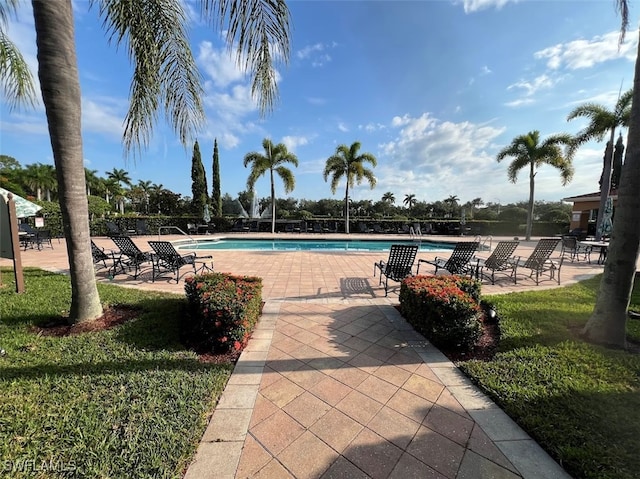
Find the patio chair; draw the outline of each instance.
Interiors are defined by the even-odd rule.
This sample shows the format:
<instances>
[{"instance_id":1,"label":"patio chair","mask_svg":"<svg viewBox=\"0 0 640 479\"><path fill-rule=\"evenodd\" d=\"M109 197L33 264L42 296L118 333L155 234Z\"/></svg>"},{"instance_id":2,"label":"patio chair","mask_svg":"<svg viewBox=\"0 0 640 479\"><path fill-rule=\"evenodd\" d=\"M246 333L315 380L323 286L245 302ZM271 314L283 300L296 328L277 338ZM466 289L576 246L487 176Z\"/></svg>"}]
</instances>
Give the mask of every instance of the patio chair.
<instances>
[{"instance_id":1,"label":"patio chair","mask_svg":"<svg viewBox=\"0 0 640 479\"><path fill-rule=\"evenodd\" d=\"M474 257L471 262L476 261L476 278L481 280L484 276L491 281L491 284L495 284L495 276L496 272L507 273L513 278L514 283L516 283L516 278L515 274L517 266L514 261L513 254L520 241L500 241L487 259Z\"/></svg>"},{"instance_id":2,"label":"patio chair","mask_svg":"<svg viewBox=\"0 0 640 479\"><path fill-rule=\"evenodd\" d=\"M132 234L135 234L135 230L122 230L112 221L107 221L105 222L107 229L107 236L111 237L122 236L128 236Z\"/></svg>"},{"instance_id":3,"label":"patio chair","mask_svg":"<svg viewBox=\"0 0 640 479\"><path fill-rule=\"evenodd\" d=\"M110 275L116 264L116 256L115 252L111 251L108 253L102 248L96 245L92 239L91 242L91 247L94 266L98 272L101 268L109 268ZM112 262L108 265L107 261Z\"/></svg>"},{"instance_id":4,"label":"patio chair","mask_svg":"<svg viewBox=\"0 0 640 479\"><path fill-rule=\"evenodd\" d=\"M560 271L563 260L562 255L557 261L550 258L552 254L561 240L560 238L546 238L539 240L529 257L525 261L519 258L514 261L516 268L523 268L531 270L529 277L535 276L536 285L539 285L541 276L548 276L549 279L557 281L560 285Z\"/></svg>"},{"instance_id":5,"label":"patio chair","mask_svg":"<svg viewBox=\"0 0 640 479\"><path fill-rule=\"evenodd\" d=\"M420 263L426 263L435 266L434 274L437 274L439 269L445 270L452 274L467 274L474 275L476 272L471 263L472 258L479 246L479 242L475 241L469 242L456 242L454 248L449 258L441 258L437 257L433 260L429 260L421 259L418 261L417 274L419 274Z\"/></svg>"},{"instance_id":6,"label":"patio chair","mask_svg":"<svg viewBox=\"0 0 640 479\"><path fill-rule=\"evenodd\" d=\"M145 263L152 262L153 258L151 252L142 252L129 236L112 236L111 239L115 243L119 250L117 253L119 257L114 261L113 274L114 276L120 272L125 273L127 268L129 271L133 270L133 278L137 278L140 272L141 266Z\"/></svg>"},{"instance_id":7,"label":"patio chair","mask_svg":"<svg viewBox=\"0 0 640 479\"><path fill-rule=\"evenodd\" d=\"M198 233L198 229L196 224L194 223L187 223L187 234L191 235L192 234L196 234Z\"/></svg>"},{"instance_id":8,"label":"patio chair","mask_svg":"<svg viewBox=\"0 0 640 479\"><path fill-rule=\"evenodd\" d=\"M581 244L577 236L573 235L563 235L561 239L562 243L561 256L564 258L569 258L572 262L581 260L591 262L591 258L590 258L592 247L588 245Z\"/></svg>"},{"instance_id":9,"label":"patio chair","mask_svg":"<svg viewBox=\"0 0 640 479\"><path fill-rule=\"evenodd\" d=\"M198 256L194 253L182 255L176 250L173 244L167 241L147 241L154 252L152 281L155 281L156 277L166 272L176 273L176 283L178 283L180 278L180 268L187 265L191 265L195 275L203 270L210 271L214 270L204 260L213 258L211 255L205 256Z\"/></svg>"},{"instance_id":10,"label":"patio chair","mask_svg":"<svg viewBox=\"0 0 640 479\"><path fill-rule=\"evenodd\" d=\"M249 227L247 224L246 225L242 219L240 219L236 221L232 227L232 231L235 232L249 232Z\"/></svg>"},{"instance_id":11,"label":"patio chair","mask_svg":"<svg viewBox=\"0 0 640 479\"><path fill-rule=\"evenodd\" d=\"M53 250L50 231L46 230L36 229L27 223L19 223L19 240L24 249L32 248L36 247L40 251L45 243L49 245Z\"/></svg>"},{"instance_id":12,"label":"patio chair","mask_svg":"<svg viewBox=\"0 0 640 479\"><path fill-rule=\"evenodd\" d=\"M379 284L382 284L384 275L384 284L385 296L388 296L388 280L399 282L407 277L412 275L412 269L419 246L417 245L406 245L394 244L390 246L389 256L387 261L379 261L374 264L374 278L376 274L376 269L380 270Z\"/></svg>"},{"instance_id":13,"label":"patio chair","mask_svg":"<svg viewBox=\"0 0 640 479\"><path fill-rule=\"evenodd\" d=\"M148 230L147 221L144 219L137 219L136 222L136 234L139 235L152 235L152 233Z\"/></svg>"}]
</instances>

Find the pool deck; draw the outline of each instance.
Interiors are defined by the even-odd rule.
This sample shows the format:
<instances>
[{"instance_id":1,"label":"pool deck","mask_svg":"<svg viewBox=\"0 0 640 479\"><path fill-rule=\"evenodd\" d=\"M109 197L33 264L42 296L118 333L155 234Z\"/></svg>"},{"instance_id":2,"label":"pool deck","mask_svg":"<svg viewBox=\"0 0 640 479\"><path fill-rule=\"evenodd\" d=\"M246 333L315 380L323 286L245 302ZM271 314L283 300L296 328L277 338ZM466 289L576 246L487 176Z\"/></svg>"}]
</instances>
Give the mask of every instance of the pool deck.
<instances>
[{"instance_id":1,"label":"pool deck","mask_svg":"<svg viewBox=\"0 0 640 479\"><path fill-rule=\"evenodd\" d=\"M285 478L527 478L566 478L570 477L521 429L459 371L450 361L405 322L394 307L399 302L395 282L387 298L373 273L373 263L387 258L388 252L246 251L213 251L214 270L263 278L263 298L266 302L257 330L242 354L212 416L194 460L186 474L186 479ZM23 251L22 264L65 273L68 269L65 242L54 240L52 249ZM98 280L135 288L184 293L184 282L163 278L152 283L149 267L136 279L121 274L110 280L103 271L97 273ZM536 286L533 280L519 276L517 285L505 278L493 285L483 284L483 295L557 287L557 283L548 281ZM565 262L561 270L562 286L602 273L603 265ZM344 238L344 235L293 234L244 234L223 237L252 238ZM527 257L535 245L537 239L519 244L516 254ZM418 259L448 258L448 252L419 252ZM142 251L149 251L147 241L158 237L132 237ZM116 248L110 238L94 238L95 243L107 249ZM436 236L423 239L452 242L474 238ZM374 235L370 239L407 240L407 235ZM0 260L0 265L10 265L9 260ZM180 238L163 236L163 241Z\"/></svg>"}]
</instances>

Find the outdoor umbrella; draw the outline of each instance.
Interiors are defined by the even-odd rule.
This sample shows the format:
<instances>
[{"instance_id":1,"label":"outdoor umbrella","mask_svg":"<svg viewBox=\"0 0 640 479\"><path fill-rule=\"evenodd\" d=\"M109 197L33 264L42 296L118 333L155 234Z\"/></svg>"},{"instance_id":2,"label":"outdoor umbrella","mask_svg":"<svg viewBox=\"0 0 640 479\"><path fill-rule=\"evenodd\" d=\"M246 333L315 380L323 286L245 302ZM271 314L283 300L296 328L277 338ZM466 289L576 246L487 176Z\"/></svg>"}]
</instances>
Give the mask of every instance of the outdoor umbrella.
<instances>
[{"instance_id":1,"label":"outdoor umbrella","mask_svg":"<svg viewBox=\"0 0 640 479\"><path fill-rule=\"evenodd\" d=\"M13 195L13 199L15 203L17 215L18 218L22 218L26 217L35 216L36 214L42 207L4 189L5 188L0 187L0 192L5 198L5 200L8 200L8 195L11 194Z\"/></svg>"},{"instance_id":2,"label":"outdoor umbrella","mask_svg":"<svg viewBox=\"0 0 640 479\"><path fill-rule=\"evenodd\" d=\"M205 204L204 207L203 218L203 220L207 225L211 220L208 204Z\"/></svg>"},{"instance_id":3,"label":"outdoor umbrella","mask_svg":"<svg viewBox=\"0 0 640 479\"><path fill-rule=\"evenodd\" d=\"M605 206L603 213L603 218L601 227L600 232L601 236L608 236L611 234L612 228L613 204L613 199L609 196L606 201Z\"/></svg>"}]
</instances>

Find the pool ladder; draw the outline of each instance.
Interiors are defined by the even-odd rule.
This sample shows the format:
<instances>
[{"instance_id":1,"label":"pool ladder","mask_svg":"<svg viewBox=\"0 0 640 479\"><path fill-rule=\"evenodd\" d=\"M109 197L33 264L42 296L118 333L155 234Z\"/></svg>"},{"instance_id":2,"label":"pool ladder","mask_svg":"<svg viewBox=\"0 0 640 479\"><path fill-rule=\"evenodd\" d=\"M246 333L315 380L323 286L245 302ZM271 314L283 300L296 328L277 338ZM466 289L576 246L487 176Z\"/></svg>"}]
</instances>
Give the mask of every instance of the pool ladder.
<instances>
[{"instance_id":1,"label":"pool ladder","mask_svg":"<svg viewBox=\"0 0 640 479\"><path fill-rule=\"evenodd\" d=\"M474 241L478 242L479 245L478 250L481 251L491 251L492 247L492 236L490 235L486 236L484 239L480 236L482 235L479 235L475 236Z\"/></svg>"}]
</instances>

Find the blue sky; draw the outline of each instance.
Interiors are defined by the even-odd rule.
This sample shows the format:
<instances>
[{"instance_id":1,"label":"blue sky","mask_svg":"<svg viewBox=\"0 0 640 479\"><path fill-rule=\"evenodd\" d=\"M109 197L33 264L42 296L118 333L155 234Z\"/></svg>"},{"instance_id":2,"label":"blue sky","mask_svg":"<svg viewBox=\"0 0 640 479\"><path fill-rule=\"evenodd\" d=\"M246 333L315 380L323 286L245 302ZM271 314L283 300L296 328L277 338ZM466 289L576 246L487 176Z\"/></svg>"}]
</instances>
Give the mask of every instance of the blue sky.
<instances>
[{"instance_id":1,"label":"blue sky","mask_svg":"<svg viewBox=\"0 0 640 479\"><path fill-rule=\"evenodd\" d=\"M544 136L562 132L575 133L585 126L584 120L565 121L568 113L578 105L591 101L613 108L619 92L631 88L638 39L636 2L631 2L631 23L626 42L618 49L620 19L613 0L516 1L504 0L374 1L290 1L292 22L292 53L289 65L279 67L279 99L274 112L261 119L245 76L236 69L218 33L194 20L190 34L192 47L204 80L207 126L198 136L209 184L214 137L218 139L223 193L234 195L245 189L248 172L241 163L246 152L261 151L263 137L285 143L299 158L294 192L285 196L281 180L276 180L276 195L302 199L343 198L342 183L334 196L322 177L323 165L339 144L358 142L378 159L376 189L364 184L352 191L352 198L379 200L386 191L394 193L398 205L407 194L415 194L417 199L430 202L456 195L463 203L479 197L486 202L509 203L528 199L528 173L522 170L516 184L508 183L506 170L510 159L497 164L496 153L517 136L536 129ZM102 176L114 168L126 168L134 182L148 180L185 195L190 195L191 145L185 150L164 123L159 121L149 148L135 161L123 158L121 134L127 106L131 70L125 50L109 46L95 9L89 10L87 1L75 0L76 30L83 103L83 133L85 165ZM24 165L37 162L53 164L43 109L8 111L3 97L0 112L0 154L13 156ZM576 173L573 181L564 188L555 169L543 166L536 178L536 200L556 201L568 196L597 191L605 142L584 145L574 159ZM35 33L27 1L18 19L10 23L9 35L19 46L36 73ZM261 178L256 187L259 197L269 196L268 178Z\"/></svg>"}]
</instances>

